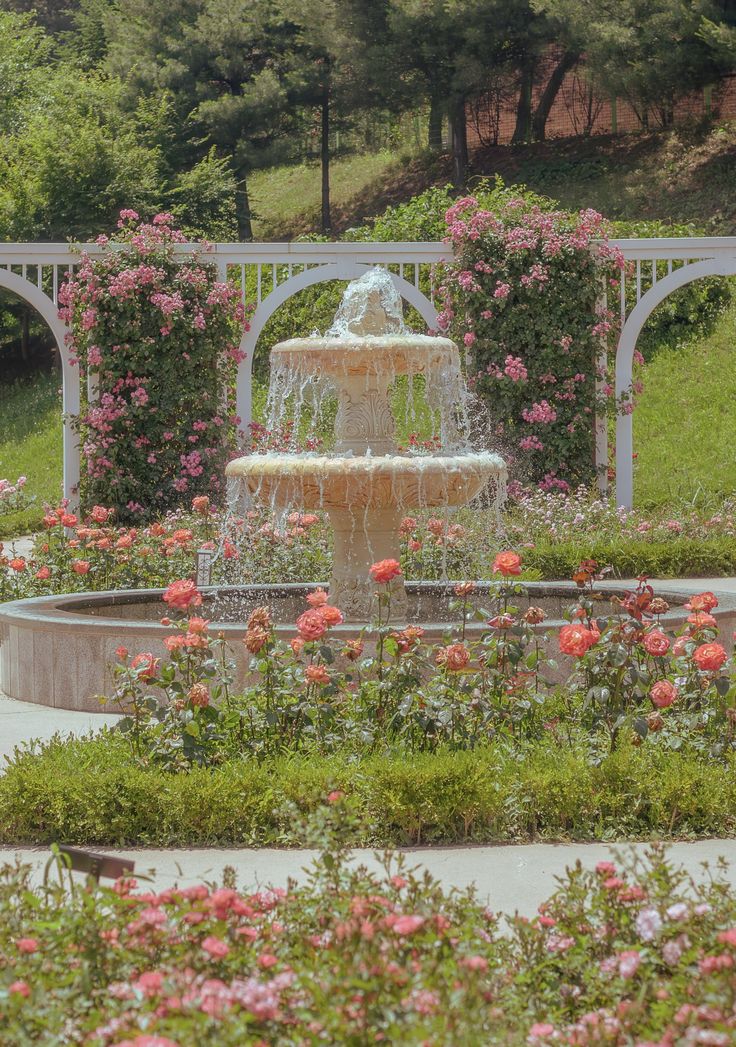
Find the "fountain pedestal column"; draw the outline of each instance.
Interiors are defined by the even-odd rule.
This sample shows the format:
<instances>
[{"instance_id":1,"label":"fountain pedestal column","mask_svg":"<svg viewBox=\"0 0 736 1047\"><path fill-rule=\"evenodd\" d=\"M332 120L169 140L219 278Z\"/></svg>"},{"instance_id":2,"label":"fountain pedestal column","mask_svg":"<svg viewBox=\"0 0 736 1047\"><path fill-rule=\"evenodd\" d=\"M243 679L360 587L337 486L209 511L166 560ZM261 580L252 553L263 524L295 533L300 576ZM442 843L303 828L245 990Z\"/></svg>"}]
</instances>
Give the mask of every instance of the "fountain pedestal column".
<instances>
[{"instance_id":1,"label":"fountain pedestal column","mask_svg":"<svg viewBox=\"0 0 736 1047\"><path fill-rule=\"evenodd\" d=\"M354 377L340 376L337 386L338 408L335 424L336 454L354 453L363 456L367 453L375 455L396 454L395 423L389 400L389 378L385 376L362 375Z\"/></svg>"},{"instance_id":2,"label":"fountain pedestal column","mask_svg":"<svg viewBox=\"0 0 736 1047\"><path fill-rule=\"evenodd\" d=\"M391 592L391 620L401 622L406 616L407 604L403 577L399 576L386 585L377 586L368 575L367 565L386 559L400 560L399 529L403 513L397 509L372 510L368 509L329 509L328 513L334 534L333 574L330 583L330 602L341 609L346 621L368 622L375 618L377 609L377 590Z\"/></svg>"}]
</instances>

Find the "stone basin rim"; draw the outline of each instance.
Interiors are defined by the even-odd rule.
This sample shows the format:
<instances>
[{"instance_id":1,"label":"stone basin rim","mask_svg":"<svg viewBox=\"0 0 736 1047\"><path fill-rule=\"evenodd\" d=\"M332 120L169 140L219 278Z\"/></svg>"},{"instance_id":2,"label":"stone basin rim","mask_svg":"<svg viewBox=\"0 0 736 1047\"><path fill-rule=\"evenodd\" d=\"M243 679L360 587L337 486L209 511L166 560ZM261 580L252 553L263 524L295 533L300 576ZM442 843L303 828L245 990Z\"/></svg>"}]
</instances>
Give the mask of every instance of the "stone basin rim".
<instances>
[{"instance_id":1,"label":"stone basin rim","mask_svg":"<svg viewBox=\"0 0 736 1047\"><path fill-rule=\"evenodd\" d=\"M155 620L107 617L84 612L99 607L160 602L162 617L167 614L162 588L89 591L25 598L0 604L0 626L4 623L42 629L51 626L65 630L141 630L166 636L172 629ZM304 597L318 587L328 588L328 583L324 581L271 584L201 586L205 600L215 598L219 594L235 596L250 595L265 602L269 599ZM540 597L573 599L579 591L573 582L529 582L522 583L531 602L536 593ZM664 626L681 624L685 605L693 593L659 587L671 605L671 609L659 618ZM436 581L406 582L407 596L453 596L453 587L459 579L445 582ZM719 606L713 613L717 616L736 612L736 593L719 593ZM210 629L232 634L243 634L246 622L219 622L213 618ZM613 597L625 595L630 590L623 585L594 590L603 603L610 604ZM559 628L568 622L561 618L548 618L534 628L538 632ZM351 623L331 629L333 635L353 633L366 626ZM476 597L481 597L495 582L477 582ZM423 622L426 627L448 628L453 622ZM293 630L293 622L283 623L276 621L276 628ZM194 612L204 617L206 604Z\"/></svg>"}]
</instances>

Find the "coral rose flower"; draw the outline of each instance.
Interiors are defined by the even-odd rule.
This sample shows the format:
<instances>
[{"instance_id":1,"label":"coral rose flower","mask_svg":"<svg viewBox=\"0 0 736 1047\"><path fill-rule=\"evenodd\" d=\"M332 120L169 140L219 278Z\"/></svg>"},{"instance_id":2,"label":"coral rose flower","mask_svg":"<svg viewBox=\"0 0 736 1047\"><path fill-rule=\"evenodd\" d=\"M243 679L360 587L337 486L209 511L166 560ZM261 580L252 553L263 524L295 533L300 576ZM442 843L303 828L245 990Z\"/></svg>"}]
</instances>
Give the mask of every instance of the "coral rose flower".
<instances>
[{"instance_id":1,"label":"coral rose flower","mask_svg":"<svg viewBox=\"0 0 736 1047\"><path fill-rule=\"evenodd\" d=\"M44 565L35 573L35 577L40 580L47 580L50 576L51 572L49 567L47 565Z\"/></svg>"},{"instance_id":2,"label":"coral rose flower","mask_svg":"<svg viewBox=\"0 0 736 1047\"><path fill-rule=\"evenodd\" d=\"M721 668L727 659L727 655L725 650L719 643L707 643L697 647L693 654L693 659L701 671L714 672Z\"/></svg>"},{"instance_id":3,"label":"coral rose flower","mask_svg":"<svg viewBox=\"0 0 736 1047\"><path fill-rule=\"evenodd\" d=\"M669 649L670 645L670 641L666 635L659 630L653 630L644 637L642 642L644 647L649 654L656 657L663 656Z\"/></svg>"},{"instance_id":4,"label":"coral rose flower","mask_svg":"<svg viewBox=\"0 0 736 1047\"><path fill-rule=\"evenodd\" d=\"M169 585L163 596L163 600L172 608L180 610L186 610L191 606L199 606L202 602L202 597L195 584L191 579L181 579L173 582Z\"/></svg>"},{"instance_id":5,"label":"coral rose flower","mask_svg":"<svg viewBox=\"0 0 736 1047\"><path fill-rule=\"evenodd\" d=\"M308 594L306 598L309 605L314 608L319 608L328 603L328 594L323 588L319 587L314 591Z\"/></svg>"},{"instance_id":6,"label":"coral rose flower","mask_svg":"<svg viewBox=\"0 0 736 1047\"><path fill-rule=\"evenodd\" d=\"M90 562L85 560L76 560L72 562L72 570L76 573L82 575L88 573L90 566Z\"/></svg>"},{"instance_id":7,"label":"coral rose flower","mask_svg":"<svg viewBox=\"0 0 736 1047\"><path fill-rule=\"evenodd\" d=\"M201 708L208 707L210 700L210 694L206 685L200 682L192 685L188 693L189 700L192 706Z\"/></svg>"},{"instance_id":8,"label":"coral rose flower","mask_svg":"<svg viewBox=\"0 0 736 1047\"><path fill-rule=\"evenodd\" d=\"M205 495L193 497L192 504L192 508L194 512L204 515L208 513L210 506L210 501L209 497Z\"/></svg>"},{"instance_id":9,"label":"coral rose flower","mask_svg":"<svg viewBox=\"0 0 736 1047\"><path fill-rule=\"evenodd\" d=\"M364 649L364 645L362 641L358 639L348 641L342 653L351 661L354 661L360 658Z\"/></svg>"},{"instance_id":10,"label":"coral rose flower","mask_svg":"<svg viewBox=\"0 0 736 1047\"><path fill-rule=\"evenodd\" d=\"M305 641L300 637L295 637L289 641L293 653L297 658L301 655L304 645Z\"/></svg>"},{"instance_id":11,"label":"coral rose flower","mask_svg":"<svg viewBox=\"0 0 736 1047\"><path fill-rule=\"evenodd\" d=\"M314 683L323 686L331 682L329 674L323 665L316 665L312 664L307 666L305 670L305 677L308 683Z\"/></svg>"},{"instance_id":12,"label":"coral rose flower","mask_svg":"<svg viewBox=\"0 0 736 1047\"><path fill-rule=\"evenodd\" d=\"M692 627L693 632L703 629L717 629L718 624L716 619L710 613L703 611L695 611L688 615L687 621Z\"/></svg>"},{"instance_id":13,"label":"coral rose flower","mask_svg":"<svg viewBox=\"0 0 736 1047\"><path fill-rule=\"evenodd\" d=\"M402 574L400 566L397 560L393 559L384 559L373 564L369 570L372 580L379 584L386 584Z\"/></svg>"},{"instance_id":14,"label":"coral rose flower","mask_svg":"<svg viewBox=\"0 0 736 1047\"><path fill-rule=\"evenodd\" d=\"M17 572L21 572L25 570L27 565L26 560L22 557L15 557L9 561L9 565L11 569Z\"/></svg>"},{"instance_id":15,"label":"coral rose flower","mask_svg":"<svg viewBox=\"0 0 736 1047\"><path fill-rule=\"evenodd\" d=\"M658 708L667 708L673 704L678 695L678 688L668 680L660 680L654 684L650 690L650 698L653 704Z\"/></svg>"},{"instance_id":16,"label":"coral rose flower","mask_svg":"<svg viewBox=\"0 0 736 1047\"><path fill-rule=\"evenodd\" d=\"M504 551L497 554L494 560L493 569L494 573L500 573L505 577L518 576L521 572L521 559L519 555L512 551Z\"/></svg>"},{"instance_id":17,"label":"coral rose flower","mask_svg":"<svg viewBox=\"0 0 736 1047\"><path fill-rule=\"evenodd\" d=\"M436 663L449 671L455 672L460 671L466 668L470 661L470 652L464 644L460 643L455 643L439 650L436 656Z\"/></svg>"},{"instance_id":18,"label":"coral rose flower","mask_svg":"<svg viewBox=\"0 0 736 1047\"><path fill-rule=\"evenodd\" d=\"M257 626L248 629L243 641L248 651L253 654L258 654L269 640L269 633L261 627Z\"/></svg>"},{"instance_id":19,"label":"coral rose flower","mask_svg":"<svg viewBox=\"0 0 736 1047\"><path fill-rule=\"evenodd\" d=\"M324 635L328 628L320 609L311 609L304 612L296 621L296 626L300 637L307 642L318 640Z\"/></svg>"},{"instance_id":20,"label":"coral rose flower","mask_svg":"<svg viewBox=\"0 0 736 1047\"><path fill-rule=\"evenodd\" d=\"M324 605L319 608L319 612L322 616L323 620L328 627L339 625L344 621L342 613L338 608L328 605Z\"/></svg>"},{"instance_id":21,"label":"coral rose flower","mask_svg":"<svg viewBox=\"0 0 736 1047\"><path fill-rule=\"evenodd\" d=\"M91 520L98 524L106 524L112 511L107 509L103 506L95 505L90 512L89 516Z\"/></svg>"},{"instance_id":22,"label":"coral rose flower","mask_svg":"<svg viewBox=\"0 0 736 1047\"><path fill-rule=\"evenodd\" d=\"M455 595L461 598L465 598L475 592L476 588L476 583L471 581L467 581L465 582L460 582L455 585L454 590Z\"/></svg>"},{"instance_id":23,"label":"coral rose flower","mask_svg":"<svg viewBox=\"0 0 736 1047\"><path fill-rule=\"evenodd\" d=\"M561 627L559 635L559 648L562 653L581 658L597 641L599 633L577 624L571 624Z\"/></svg>"},{"instance_id":24,"label":"coral rose flower","mask_svg":"<svg viewBox=\"0 0 736 1047\"><path fill-rule=\"evenodd\" d=\"M152 679L156 676L159 666L159 662L150 651L136 655L131 662L131 669L136 670L140 679L148 681Z\"/></svg>"},{"instance_id":25,"label":"coral rose flower","mask_svg":"<svg viewBox=\"0 0 736 1047\"><path fill-rule=\"evenodd\" d=\"M30 994L30 988L25 980L17 980L11 983L8 990L10 994L18 994L27 998Z\"/></svg>"},{"instance_id":26,"label":"coral rose flower","mask_svg":"<svg viewBox=\"0 0 736 1047\"><path fill-rule=\"evenodd\" d=\"M686 610L710 612L713 609L718 606L718 600L712 592L706 591L695 595L684 605Z\"/></svg>"}]
</instances>

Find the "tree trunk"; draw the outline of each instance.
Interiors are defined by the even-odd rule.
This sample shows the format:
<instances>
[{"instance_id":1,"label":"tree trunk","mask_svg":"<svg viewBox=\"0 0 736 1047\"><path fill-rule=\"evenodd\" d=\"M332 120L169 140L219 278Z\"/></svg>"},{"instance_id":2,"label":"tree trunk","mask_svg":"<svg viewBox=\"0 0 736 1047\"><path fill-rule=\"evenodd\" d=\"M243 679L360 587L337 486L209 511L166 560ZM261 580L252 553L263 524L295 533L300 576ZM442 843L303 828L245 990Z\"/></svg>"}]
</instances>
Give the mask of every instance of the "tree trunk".
<instances>
[{"instance_id":1,"label":"tree trunk","mask_svg":"<svg viewBox=\"0 0 736 1047\"><path fill-rule=\"evenodd\" d=\"M436 153L441 153L443 144L442 137L442 129L443 123L444 107L440 98L433 95L430 99L430 104L428 134L428 147L431 152Z\"/></svg>"},{"instance_id":2,"label":"tree trunk","mask_svg":"<svg viewBox=\"0 0 736 1047\"><path fill-rule=\"evenodd\" d=\"M531 125L534 141L543 141L545 137L546 125L551 109L561 88L566 75L577 63L580 56L579 52L571 51L565 51L552 73L543 91L533 115Z\"/></svg>"},{"instance_id":3,"label":"tree trunk","mask_svg":"<svg viewBox=\"0 0 736 1047\"><path fill-rule=\"evenodd\" d=\"M320 149L321 163L321 230L323 235L329 235L331 231L330 186L330 146L329 142L330 124L330 79L329 64L326 60L322 85L321 110L321 145Z\"/></svg>"},{"instance_id":4,"label":"tree trunk","mask_svg":"<svg viewBox=\"0 0 736 1047\"><path fill-rule=\"evenodd\" d=\"M249 242L253 240L252 219L246 176L242 174L235 196L236 212L236 218L238 229L238 235L241 242Z\"/></svg>"},{"instance_id":5,"label":"tree trunk","mask_svg":"<svg viewBox=\"0 0 736 1047\"><path fill-rule=\"evenodd\" d=\"M451 103L451 132L453 167L453 183L456 189L465 190L468 162L467 127L465 97L458 97Z\"/></svg>"},{"instance_id":6,"label":"tree trunk","mask_svg":"<svg viewBox=\"0 0 736 1047\"><path fill-rule=\"evenodd\" d=\"M516 124L512 139L512 144L520 144L530 141L532 130L532 93L536 60L534 55L526 55L521 66L520 88L516 118Z\"/></svg>"},{"instance_id":7,"label":"tree trunk","mask_svg":"<svg viewBox=\"0 0 736 1047\"><path fill-rule=\"evenodd\" d=\"M23 362L27 362L29 358L29 309L22 306L21 313L21 358Z\"/></svg>"}]
</instances>

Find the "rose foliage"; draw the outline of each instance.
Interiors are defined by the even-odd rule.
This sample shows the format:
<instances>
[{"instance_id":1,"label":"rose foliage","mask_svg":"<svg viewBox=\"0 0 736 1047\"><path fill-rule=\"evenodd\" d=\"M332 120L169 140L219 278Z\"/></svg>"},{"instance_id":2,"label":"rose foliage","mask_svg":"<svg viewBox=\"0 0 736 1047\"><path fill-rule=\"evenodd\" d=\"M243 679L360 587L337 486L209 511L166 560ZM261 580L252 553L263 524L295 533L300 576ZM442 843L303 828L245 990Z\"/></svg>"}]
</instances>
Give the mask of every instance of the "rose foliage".
<instances>
[{"instance_id":1,"label":"rose foliage","mask_svg":"<svg viewBox=\"0 0 736 1047\"><path fill-rule=\"evenodd\" d=\"M123 210L115 238L98 237L99 254L85 256L60 289L60 315L71 327L70 350L78 363L84 392L79 427L85 467L82 485L82 504L114 505L120 521L138 521L175 507L197 493L220 494L224 468L235 431L232 390L235 368L242 357L239 344L244 322L238 289L219 280L215 265L202 254L177 257L176 246L187 238L173 227L171 215L159 214L149 223L141 223L135 211Z\"/></svg>"}]
</instances>

